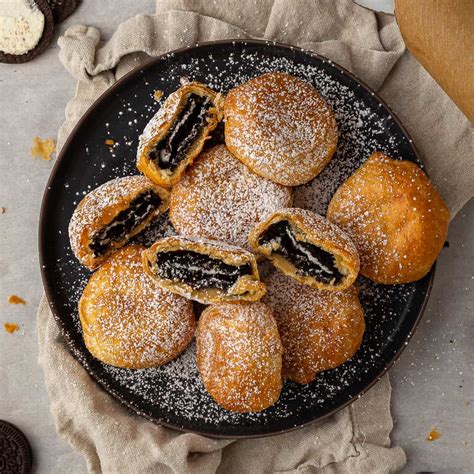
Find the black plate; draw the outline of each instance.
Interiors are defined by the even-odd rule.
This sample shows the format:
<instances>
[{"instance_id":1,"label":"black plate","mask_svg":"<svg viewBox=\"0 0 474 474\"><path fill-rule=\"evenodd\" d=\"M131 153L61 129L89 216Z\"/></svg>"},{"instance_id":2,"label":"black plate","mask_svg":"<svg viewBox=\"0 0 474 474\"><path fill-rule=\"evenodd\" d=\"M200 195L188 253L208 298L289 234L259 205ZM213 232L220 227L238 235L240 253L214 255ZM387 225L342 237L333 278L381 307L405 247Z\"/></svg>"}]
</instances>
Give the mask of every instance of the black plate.
<instances>
[{"instance_id":1,"label":"black plate","mask_svg":"<svg viewBox=\"0 0 474 474\"><path fill-rule=\"evenodd\" d=\"M166 95L176 89L182 76L201 81L223 91L252 77L268 71L285 71L313 83L334 108L340 129L340 140L337 153L325 170L310 184L297 189L296 205L324 213L328 201L339 184L348 176L375 150L422 164L407 133L385 104L365 85L347 71L321 56L292 47L270 43L249 41L228 41L205 44L171 53L156 59L126 76L100 97L84 116L71 134L60 155L50 178L43 202L40 227L40 255L44 285L53 314L72 352L99 384L130 408L156 422L179 429L219 437L240 437L263 436L288 431L323 418L347 405L375 383L399 355L416 327L429 295L434 271L418 282L394 286L378 286L360 277L361 300L366 312L367 330L362 347L353 359L337 369L325 372L307 387L286 382L279 403L259 414L238 414L227 412L216 405L204 389L196 370L193 345L178 359L160 368L135 371L106 366L92 357L84 346L77 311L77 302L90 274L74 258L69 246L68 223L75 206L86 193L111 178L136 173L135 158L138 136L158 107L152 93L159 88ZM108 137L119 143L113 148L103 143Z\"/></svg>"}]
</instances>

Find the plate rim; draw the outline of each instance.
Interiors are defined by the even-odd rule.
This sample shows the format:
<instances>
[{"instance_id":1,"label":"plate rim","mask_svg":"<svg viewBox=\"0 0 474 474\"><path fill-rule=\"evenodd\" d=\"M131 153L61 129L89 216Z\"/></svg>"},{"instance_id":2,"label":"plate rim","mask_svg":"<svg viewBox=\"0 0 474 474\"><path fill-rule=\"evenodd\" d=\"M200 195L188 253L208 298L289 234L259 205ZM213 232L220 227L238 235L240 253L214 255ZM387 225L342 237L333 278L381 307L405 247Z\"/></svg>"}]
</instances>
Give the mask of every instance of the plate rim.
<instances>
[{"instance_id":1,"label":"plate rim","mask_svg":"<svg viewBox=\"0 0 474 474\"><path fill-rule=\"evenodd\" d=\"M172 50L150 59L134 68L109 87L96 99L79 119L69 134L57 157L46 184L41 203L38 230L38 242L39 260L41 276L47 302L62 336L66 341L68 349L98 386L132 411L157 425L162 426L185 433L192 433L216 439L242 439L265 438L295 431L328 418L351 404L371 389L389 370L399 358L412 338L419 325L426 308L431 292L436 271L436 260L429 272L429 279L423 301L413 324L412 328L400 347L383 366L368 385L340 405L321 416L307 422L281 430L277 430L260 434L236 434L230 435L210 432L187 428L158 419L145 413L98 377L76 347L66 328L63 320L56 311L52 289L49 284L45 259L46 233L45 222L46 208L53 192L51 185L56 178L61 162L66 159L67 150L78 131L87 120L104 101L131 78L169 58L182 53L218 45L233 45L238 44L258 46L276 47L299 52L312 56L330 65L351 78L372 95L386 108L395 122L409 141L409 145L416 157L422 165L423 170L427 175L423 159L411 136L397 115L379 94L375 91L363 80L336 62L314 51L292 45L269 40L239 38L200 42L193 45Z\"/></svg>"}]
</instances>

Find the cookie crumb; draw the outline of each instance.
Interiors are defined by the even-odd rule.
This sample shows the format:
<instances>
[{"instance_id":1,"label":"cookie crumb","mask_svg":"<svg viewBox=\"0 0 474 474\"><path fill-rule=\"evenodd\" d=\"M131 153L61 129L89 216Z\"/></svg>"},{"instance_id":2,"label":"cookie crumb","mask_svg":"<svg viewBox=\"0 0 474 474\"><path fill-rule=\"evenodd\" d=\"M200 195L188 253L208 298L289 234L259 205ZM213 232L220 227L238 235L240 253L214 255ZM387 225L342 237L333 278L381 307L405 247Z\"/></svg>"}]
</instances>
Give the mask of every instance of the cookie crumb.
<instances>
[{"instance_id":1,"label":"cookie crumb","mask_svg":"<svg viewBox=\"0 0 474 474\"><path fill-rule=\"evenodd\" d=\"M10 304L14 304L18 305L19 304L26 305L26 301L22 298L16 295L13 294L8 297L8 303Z\"/></svg>"},{"instance_id":2,"label":"cookie crumb","mask_svg":"<svg viewBox=\"0 0 474 474\"><path fill-rule=\"evenodd\" d=\"M36 136L33 140L33 145L30 151L32 157L37 158L41 158L42 160L49 161L52 159L52 155L55 151L56 147L55 142L52 138L47 138L43 140Z\"/></svg>"},{"instance_id":3,"label":"cookie crumb","mask_svg":"<svg viewBox=\"0 0 474 474\"><path fill-rule=\"evenodd\" d=\"M5 324L4 322L4 327L5 331L11 334L12 334L20 329L20 327L18 324L14 323L10 323L6 322Z\"/></svg>"},{"instance_id":4,"label":"cookie crumb","mask_svg":"<svg viewBox=\"0 0 474 474\"><path fill-rule=\"evenodd\" d=\"M0 207L0 214L4 214L5 213L7 209L4 207Z\"/></svg>"},{"instance_id":5,"label":"cookie crumb","mask_svg":"<svg viewBox=\"0 0 474 474\"><path fill-rule=\"evenodd\" d=\"M427 435L426 440L432 442L430 441L434 441L440 438L441 437L441 433L435 428Z\"/></svg>"},{"instance_id":6,"label":"cookie crumb","mask_svg":"<svg viewBox=\"0 0 474 474\"><path fill-rule=\"evenodd\" d=\"M159 101L163 96L164 92L160 90L155 90L153 96L156 101Z\"/></svg>"},{"instance_id":7,"label":"cookie crumb","mask_svg":"<svg viewBox=\"0 0 474 474\"><path fill-rule=\"evenodd\" d=\"M111 139L106 139L104 143L109 146L113 146L115 145L115 141Z\"/></svg>"}]
</instances>

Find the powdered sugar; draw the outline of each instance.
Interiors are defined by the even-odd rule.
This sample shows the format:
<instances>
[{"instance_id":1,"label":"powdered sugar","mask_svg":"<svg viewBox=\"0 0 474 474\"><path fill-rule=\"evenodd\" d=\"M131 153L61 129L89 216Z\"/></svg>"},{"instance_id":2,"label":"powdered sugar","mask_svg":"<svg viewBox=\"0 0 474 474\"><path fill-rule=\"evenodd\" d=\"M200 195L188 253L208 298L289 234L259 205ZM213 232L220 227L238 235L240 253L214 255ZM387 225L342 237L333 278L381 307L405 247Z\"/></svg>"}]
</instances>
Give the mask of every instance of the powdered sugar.
<instances>
[{"instance_id":1,"label":"powdered sugar","mask_svg":"<svg viewBox=\"0 0 474 474\"><path fill-rule=\"evenodd\" d=\"M161 289L144 271L141 258L142 248L138 246L128 246L116 252L94 273L86 287L80 302L82 328L84 332L88 347L91 352L112 365L130 367L148 367L166 363L178 355L189 343L194 331L194 315L191 301Z\"/></svg>"},{"instance_id":2,"label":"powdered sugar","mask_svg":"<svg viewBox=\"0 0 474 474\"><path fill-rule=\"evenodd\" d=\"M357 291L353 286L343 291L321 291L302 284L275 271L266 281L268 291L263 300L274 311L284 348L284 373L293 380L303 383L313 380L318 373L338 366L352 357L359 347L364 331L364 315L357 296Z\"/></svg>"},{"instance_id":3,"label":"powdered sugar","mask_svg":"<svg viewBox=\"0 0 474 474\"><path fill-rule=\"evenodd\" d=\"M204 311L199 322L197 338L197 362L204 384L213 397L223 405L237 411L259 411L274 404L280 395L281 385L282 348L275 320L269 307L260 302L249 304L220 304L210 307Z\"/></svg>"},{"instance_id":4,"label":"powdered sugar","mask_svg":"<svg viewBox=\"0 0 474 474\"><path fill-rule=\"evenodd\" d=\"M315 177L331 157L335 149L337 140L337 128L332 111L314 88L307 82L281 72L261 75L230 91L225 100L224 114L226 134L226 144L235 155L257 173L281 184L294 185L305 183Z\"/></svg>"},{"instance_id":5,"label":"powdered sugar","mask_svg":"<svg viewBox=\"0 0 474 474\"><path fill-rule=\"evenodd\" d=\"M254 225L278 209L290 206L292 199L292 189L274 183L250 172L247 167L234 158L224 146L220 145L204 152L184 177L172 190L170 205L170 217L176 229L183 235L209 238L248 248L248 235Z\"/></svg>"},{"instance_id":6,"label":"powdered sugar","mask_svg":"<svg viewBox=\"0 0 474 474\"><path fill-rule=\"evenodd\" d=\"M279 402L270 409L254 414L241 414L229 412L219 407L206 392L197 371L193 344L179 358L159 368L136 370L119 369L102 364L90 356L83 345L77 313L77 302L90 274L75 261L70 251L67 236L67 225L74 201L101 182L135 172L135 154L138 137L157 108L152 94L157 88L168 94L178 88L180 76L188 76L223 92L259 74L270 71L283 71L294 75L314 85L334 109L340 132L338 150L329 164L313 182L296 189L295 205L305 207L324 215L329 201L337 187L377 148L395 158L414 158L406 138L384 108L379 106L377 99L329 64L298 52L262 45L258 47L236 43L211 47L211 51L199 49L173 56L133 77L96 110L97 119L84 135L70 146L64 159L70 164L76 162L75 175L68 175L68 189L57 179L51 185L61 193L57 202L48 206L48 214L57 216L50 228L48 241L54 250L48 256L47 281L53 301L53 309L60 318L64 332L77 358L112 392L123 398L140 413L174 426L208 433L232 435L269 433L303 424L328 413L359 393L376 379L402 345L406 335L412 328L429 284L429 278L418 283L393 287L379 286L359 277L360 297L366 315L367 331L361 350L348 363L319 375L313 383L303 386L286 381ZM113 156L103 142L108 136L118 143ZM93 172L93 178L81 179L82 171L87 165Z\"/></svg>"}]
</instances>

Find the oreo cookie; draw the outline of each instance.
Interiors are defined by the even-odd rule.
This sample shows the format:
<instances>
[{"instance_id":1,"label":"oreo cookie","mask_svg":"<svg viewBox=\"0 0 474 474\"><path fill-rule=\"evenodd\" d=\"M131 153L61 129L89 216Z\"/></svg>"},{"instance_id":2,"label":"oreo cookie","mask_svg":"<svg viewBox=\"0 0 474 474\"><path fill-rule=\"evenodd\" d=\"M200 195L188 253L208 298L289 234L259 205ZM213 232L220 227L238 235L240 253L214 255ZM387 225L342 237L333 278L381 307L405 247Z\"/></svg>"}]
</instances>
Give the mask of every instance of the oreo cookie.
<instances>
[{"instance_id":1,"label":"oreo cookie","mask_svg":"<svg viewBox=\"0 0 474 474\"><path fill-rule=\"evenodd\" d=\"M0 62L9 63L23 63L31 60L43 52L52 40L54 27L54 21L52 11L47 0L13 0L12 2L0 9Z\"/></svg>"},{"instance_id":2,"label":"oreo cookie","mask_svg":"<svg viewBox=\"0 0 474 474\"><path fill-rule=\"evenodd\" d=\"M0 420L0 473L29 474L32 469L32 453L30 445L28 441L22 432L12 424L4 420Z\"/></svg>"},{"instance_id":3,"label":"oreo cookie","mask_svg":"<svg viewBox=\"0 0 474 474\"><path fill-rule=\"evenodd\" d=\"M53 14L54 20L56 23L60 23L72 14L76 9L80 2L80 0L47 0L50 6Z\"/></svg>"}]
</instances>

